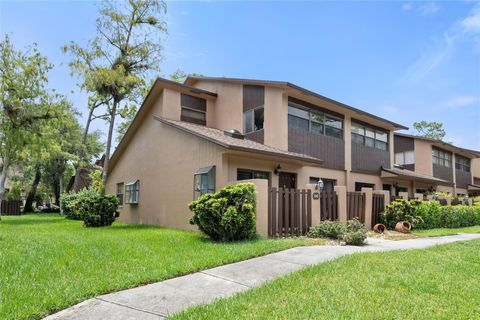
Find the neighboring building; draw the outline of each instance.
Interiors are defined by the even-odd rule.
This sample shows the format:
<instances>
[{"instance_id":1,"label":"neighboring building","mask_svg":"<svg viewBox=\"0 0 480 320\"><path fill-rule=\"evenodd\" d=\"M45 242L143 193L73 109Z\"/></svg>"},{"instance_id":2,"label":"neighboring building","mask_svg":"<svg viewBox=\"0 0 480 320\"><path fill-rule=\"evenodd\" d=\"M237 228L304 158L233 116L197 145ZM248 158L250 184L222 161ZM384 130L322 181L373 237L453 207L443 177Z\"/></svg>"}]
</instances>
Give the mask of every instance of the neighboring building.
<instances>
[{"instance_id":1,"label":"neighboring building","mask_svg":"<svg viewBox=\"0 0 480 320\"><path fill-rule=\"evenodd\" d=\"M393 131L406 127L344 104L286 82L222 78L188 77L183 85L164 79L157 79L130 127L111 158L107 191L118 195L122 202L120 220L129 222L153 224L181 228L189 228L188 220L191 215L187 207L188 203L201 194L217 190L230 182L255 178L268 179L270 187L304 188L306 184L322 179L327 190L332 190L334 185L345 185L350 192L366 186L376 189L391 189L393 179L381 177L382 169L393 169L394 156Z\"/></svg>"},{"instance_id":2,"label":"neighboring building","mask_svg":"<svg viewBox=\"0 0 480 320\"><path fill-rule=\"evenodd\" d=\"M473 185L469 187L469 193L476 196L480 195L480 158L477 158L472 160L472 169L473 181Z\"/></svg>"},{"instance_id":3,"label":"neighboring building","mask_svg":"<svg viewBox=\"0 0 480 320\"><path fill-rule=\"evenodd\" d=\"M411 194L416 193L424 193L430 191L439 191L457 195L473 194L480 189L480 181L474 179L474 171L477 170L480 177L480 168L474 169L474 162L478 161L480 156L480 152L461 148L445 142L429 138L399 133L395 133L394 141L395 165L394 169L384 170L381 176L393 182L397 190L403 191L407 191Z\"/></svg>"}]
</instances>

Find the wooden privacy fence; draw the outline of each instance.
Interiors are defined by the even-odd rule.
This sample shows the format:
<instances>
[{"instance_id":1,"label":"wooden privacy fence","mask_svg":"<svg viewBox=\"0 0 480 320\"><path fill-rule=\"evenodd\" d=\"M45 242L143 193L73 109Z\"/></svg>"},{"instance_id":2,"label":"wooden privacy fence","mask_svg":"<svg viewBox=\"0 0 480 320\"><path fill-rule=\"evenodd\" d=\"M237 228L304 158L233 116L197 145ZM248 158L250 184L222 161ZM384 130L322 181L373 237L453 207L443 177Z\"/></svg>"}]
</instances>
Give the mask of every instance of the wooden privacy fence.
<instances>
[{"instance_id":1,"label":"wooden privacy fence","mask_svg":"<svg viewBox=\"0 0 480 320\"><path fill-rule=\"evenodd\" d=\"M338 220L338 198L336 192L334 191L329 192L323 191L324 192L320 192L320 213L321 221L328 220Z\"/></svg>"},{"instance_id":2,"label":"wooden privacy fence","mask_svg":"<svg viewBox=\"0 0 480 320\"><path fill-rule=\"evenodd\" d=\"M355 218L359 220L360 222L365 223L365 194L361 192L347 192L347 216L348 220L350 220Z\"/></svg>"},{"instance_id":3,"label":"wooden privacy fence","mask_svg":"<svg viewBox=\"0 0 480 320\"><path fill-rule=\"evenodd\" d=\"M1 202L1 206L0 210L2 215L20 215L20 211L21 201L19 200L2 200Z\"/></svg>"},{"instance_id":4,"label":"wooden privacy fence","mask_svg":"<svg viewBox=\"0 0 480 320\"><path fill-rule=\"evenodd\" d=\"M282 236L303 235L307 232L311 225L311 190L307 190L275 188L270 188L268 194L268 234L273 237Z\"/></svg>"},{"instance_id":5,"label":"wooden privacy fence","mask_svg":"<svg viewBox=\"0 0 480 320\"><path fill-rule=\"evenodd\" d=\"M373 226L378 223L380 223L379 218L380 213L384 211L385 202L385 198L383 194L375 194L375 192L372 196L372 226Z\"/></svg>"}]
</instances>

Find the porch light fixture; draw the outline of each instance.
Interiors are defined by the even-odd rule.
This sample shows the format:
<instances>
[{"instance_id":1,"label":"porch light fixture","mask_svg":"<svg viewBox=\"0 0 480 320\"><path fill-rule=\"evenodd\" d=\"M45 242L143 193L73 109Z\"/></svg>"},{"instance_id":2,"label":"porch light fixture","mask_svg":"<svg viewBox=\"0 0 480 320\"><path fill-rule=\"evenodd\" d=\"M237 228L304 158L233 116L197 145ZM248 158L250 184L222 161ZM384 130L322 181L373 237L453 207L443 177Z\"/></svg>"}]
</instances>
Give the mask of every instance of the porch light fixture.
<instances>
[{"instance_id":1,"label":"porch light fixture","mask_svg":"<svg viewBox=\"0 0 480 320\"><path fill-rule=\"evenodd\" d=\"M324 190L324 183L322 179L320 178L317 183L315 187L315 189L321 192Z\"/></svg>"},{"instance_id":2,"label":"porch light fixture","mask_svg":"<svg viewBox=\"0 0 480 320\"><path fill-rule=\"evenodd\" d=\"M274 171L274 174L277 176L279 176L281 172L281 168L280 164L278 164Z\"/></svg>"}]
</instances>

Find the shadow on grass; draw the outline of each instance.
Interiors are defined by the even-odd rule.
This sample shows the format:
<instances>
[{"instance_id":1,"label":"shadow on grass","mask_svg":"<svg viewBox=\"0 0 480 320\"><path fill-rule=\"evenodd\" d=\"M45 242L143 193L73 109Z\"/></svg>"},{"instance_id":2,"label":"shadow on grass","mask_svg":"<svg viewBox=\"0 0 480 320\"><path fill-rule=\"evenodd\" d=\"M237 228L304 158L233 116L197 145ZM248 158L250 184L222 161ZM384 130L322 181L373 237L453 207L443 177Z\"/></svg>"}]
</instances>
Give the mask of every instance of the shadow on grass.
<instances>
[{"instance_id":1,"label":"shadow on grass","mask_svg":"<svg viewBox=\"0 0 480 320\"><path fill-rule=\"evenodd\" d=\"M6 216L7 218L6 219L4 215L0 221L0 224L7 225L28 225L49 224L53 224L64 223L65 221L66 220L60 218L63 216L58 215L54 216L50 215L41 217L41 215L40 214L38 218L32 218L32 216L22 218L22 215L18 216L15 216L15 218L10 218L13 216Z\"/></svg>"}]
</instances>

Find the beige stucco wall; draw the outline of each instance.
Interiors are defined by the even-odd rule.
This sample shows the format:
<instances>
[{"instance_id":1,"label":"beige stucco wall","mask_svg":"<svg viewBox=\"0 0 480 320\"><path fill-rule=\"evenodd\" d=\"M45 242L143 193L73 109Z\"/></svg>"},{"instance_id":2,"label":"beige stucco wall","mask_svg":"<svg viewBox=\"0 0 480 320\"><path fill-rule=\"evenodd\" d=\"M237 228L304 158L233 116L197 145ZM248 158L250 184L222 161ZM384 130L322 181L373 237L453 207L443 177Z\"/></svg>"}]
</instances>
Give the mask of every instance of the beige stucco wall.
<instances>
[{"instance_id":1,"label":"beige stucco wall","mask_svg":"<svg viewBox=\"0 0 480 320\"><path fill-rule=\"evenodd\" d=\"M291 162L280 161L271 159L252 158L252 156L230 155L228 157L228 181L234 181L237 177L237 169L246 169L270 172L271 184L272 187L278 187L278 177L274 173L275 168L279 163L283 172L297 173L297 188L306 188L306 185L309 184L310 177L317 177L337 180L337 185L345 185L345 175L343 170L335 170L314 166Z\"/></svg>"},{"instance_id":2,"label":"beige stucco wall","mask_svg":"<svg viewBox=\"0 0 480 320\"><path fill-rule=\"evenodd\" d=\"M179 92L168 89L163 89L163 93L161 97L162 101L160 114L155 114L169 119L176 120L180 120L181 112L181 95Z\"/></svg>"},{"instance_id":3,"label":"beige stucco wall","mask_svg":"<svg viewBox=\"0 0 480 320\"><path fill-rule=\"evenodd\" d=\"M123 154L119 159L109 175L107 186L107 192L116 194L116 184L139 180L139 205L124 204L121 208L119 220L132 223L150 224L185 229L194 229L188 222L191 215L187 205L193 198L193 176L198 168L212 165L216 165L217 175L217 186L225 184L223 172L223 148L205 140L171 127L153 119L156 110L152 110L140 127Z\"/></svg>"},{"instance_id":4,"label":"beige stucco wall","mask_svg":"<svg viewBox=\"0 0 480 320\"><path fill-rule=\"evenodd\" d=\"M240 84L236 84L224 82L219 82L199 80L195 85L195 87L212 92L217 93L218 97L207 104L207 126L223 130L235 129L243 133L243 86Z\"/></svg>"},{"instance_id":5,"label":"beige stucco wall","mask_svg":"<svg viewBox=\"0 0 480 320\"><path fill-rule=\"evenodd\" d=\"M383 186L383 182L381 178L378 176L368 174L352 172L350 174L350 179L348 183L347 190L348 191L354 191L355 189L355 183L358 182L373 184L375 185L375 190L382 190Z\"/></svg>"},{"instance_id":6,"label":"beige stucco wall","mask_svg":"<svg viewBox=\"0 0 480 320\"><path fill-rule=\"evenodd\" d=\"M446 192L452 194L453 194L453 187L449 186L438 185L436 189L436 191L441 192Z\"/></svg>"},{"instance_id":7,"label":"beige stucco wall","mask_svg":"<svg viewBox=\"0 0 480 320\"><path fill-rule=\"evenodd\" d=\"M432 149L431 144L425 141L419 139L415 139L414 144L414 155L415 171L419 173L428 175L433 177L432 156Z\"/></svg>"},{"instance_id":8,"label":"beige stucco wall","mask_svg":"<svg viewBox=\"0 0 480 320\"><path fill-rule=\"evenodd\" d=\"M474 177L480 178L480 158L475 158L477 159L472 159L471 165L472 171L473 178Z\"/></svg>"},{"instance_id":9,"label":"beige stucco wall","mask_svg":"<svg viewBox=\"0 0 480 320\"><path fill-rule=\"evenodd\" d=\"M265 100L264 140L264 144L278 148L282 150L288 150L288 100L287 96L283 95L283 90L278 88L266 87L265 90Z\"/></svg>"}]
</instances>

